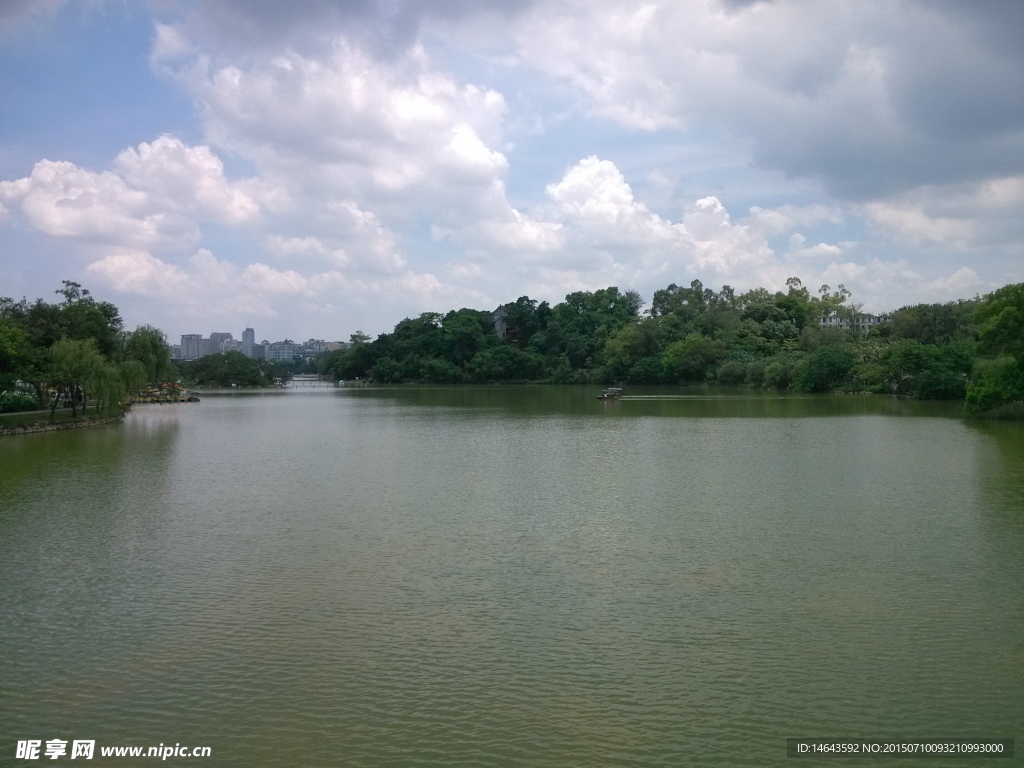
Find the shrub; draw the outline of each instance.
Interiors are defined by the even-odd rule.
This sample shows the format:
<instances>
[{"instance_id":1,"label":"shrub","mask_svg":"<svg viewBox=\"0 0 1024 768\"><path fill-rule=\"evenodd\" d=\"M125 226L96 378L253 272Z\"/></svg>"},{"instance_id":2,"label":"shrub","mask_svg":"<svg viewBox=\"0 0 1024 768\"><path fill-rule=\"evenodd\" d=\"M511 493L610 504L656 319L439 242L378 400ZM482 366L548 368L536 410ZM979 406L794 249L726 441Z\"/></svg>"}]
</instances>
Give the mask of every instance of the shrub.
<instances>
[{"instance_id":1,"label":"shrub","mask_svg":"<svg viewBox=\"0 0 1024 768\"><path fill-rule=\"evenodd\" d=\"M966 387L965 407L968 412L977 414L984 413L1011 402L1024 399L1024 374L1012 356L1003 356L995 359L980 360L975 364L970 383Z\"/></svg>"},{"instance_id":2,"label":"shrub","mask_svg":"<svg viewBox=\"0 0 1024 768\"><path fill-rule=\"evenodd\" d=\"M630 369L627 376L627 382L631 384L657 384L662 382L664 378L664 369L660 358L656 357L645 357L636 362Z\"/></svg>"},{"instance_id":3,"label":"shrub","mask_svg":"<svg viewBox=\"0 0 1024 768\"><path fill-rule=\"evenodd\" d=\"M370 375L373 380L385 383L395 383L401 380L401 367L396 361L389 357L384 357L378 360L370 371Z\"/></svg>"},{"instance_id":4,"label":"shrub","mask_svg":"<svg viewBox=\"0 0 1024 768\"><path fill-rule=\"evenodd\" d=\"M10 391L0 392L0 413L9 413L36 410L39 406L36 396L17 390L8 390Z\"/></svg>"},{"instance_id":5,"label":"shrub","mask_svg":"<svg viewBox=\"0 0 1024 768\"><path fill-rule=\"evenodd\" d=\"M801 361L791 358L782 358L771 361L764 367L764 382L767 387L775 389L787 389L791 387L798 373L798 363Z\"/></svg>"},{"instance_id":6,"label":"shrub","mask_svg":"<svg viewBox=\"0 0 1024 768\"><path fill-rule=\"evenodd\" d=\"M662 358L665 370L671 378L686 381L704 381L712 375L718 363L726 354L726 347L724 343L699 334L690 334L683 339L668 346Z\"/></svg>"},{"instance_id":7,"label":"shrub","mask_svg":"<svg viewBox=\"0 0 1024 768\"><path fill-rule=\"evenodd\" d=\"M742 362L733 360L724 363L719 367L716 377L719 383L729 386L734 386L744 382L747 375L747 365Z\"/></svg>"},{"instance_id":8,"label":"shrub","mask_svg":"<svg viewBox=\"0 0 1024 768\"><path fill-rule=\"evenodd\" d=\"M756 360L749 363L746 368L746 382L753 386L762 386L765 382L765 377L766 361L762 360Z\"/></svg>"},{"instance_id":9,"label":"shrub","mask_svg":"<svg viewBox=\"0 0 1024 768\"><path fill-rule=\"evenodd\" d=\"M853 368L853 355L845 346L831 345L817 349L804 359L794 383L799 390L810 392L828 392L845 381L849 376Z\"/></svg>"}]
</instances>

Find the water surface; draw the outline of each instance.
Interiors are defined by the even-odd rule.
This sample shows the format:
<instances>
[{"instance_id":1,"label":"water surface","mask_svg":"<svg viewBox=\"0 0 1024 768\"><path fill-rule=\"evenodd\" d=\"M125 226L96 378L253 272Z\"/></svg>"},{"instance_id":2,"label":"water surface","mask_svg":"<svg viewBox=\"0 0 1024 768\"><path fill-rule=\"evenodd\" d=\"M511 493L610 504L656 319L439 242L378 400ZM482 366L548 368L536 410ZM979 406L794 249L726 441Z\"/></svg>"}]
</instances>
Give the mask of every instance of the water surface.
<instances>
[{"instance_id":1,"label":"water surface","mask_svg":"<svg viewBox=\"0 0 1024 768\"><path fill-rule=\"evenodd\" d=\"M318 390L205 397L200 405L138 406L122 425L0 440L0 758L6 765L18 738L89 738L100 744L210 745L217 766L573 766L786 765L785 738L799 736L1024 738L1024 432L1020 425L965 423L954 406L855 396L790 397L635 389L639 398L604 404L586 387Z\"/></svg>"}]
</instances>

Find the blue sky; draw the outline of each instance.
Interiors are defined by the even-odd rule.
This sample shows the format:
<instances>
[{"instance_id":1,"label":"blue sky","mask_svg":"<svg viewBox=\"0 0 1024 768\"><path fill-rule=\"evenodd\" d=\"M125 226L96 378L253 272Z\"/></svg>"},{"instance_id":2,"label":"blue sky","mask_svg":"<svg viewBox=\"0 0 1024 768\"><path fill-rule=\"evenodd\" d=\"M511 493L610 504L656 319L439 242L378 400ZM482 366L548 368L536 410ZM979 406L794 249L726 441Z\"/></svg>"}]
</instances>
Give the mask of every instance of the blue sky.
<instances>
[{"instance_id":1,"label":"blue sky","mask_svg":"<svg viewBox=\"0 0 1024 768\"><path fill-rule=\"evenodd\" d=\"M154 323L169 334L256 329L259 338L344 338L357 329L381 333L405 316L466 306L488 309L524 294L554 302L570 291L616 285L650 295L671 282L779 288L794 274L811 286L845 284L868 310L969 297L1024 278L1024 11L1017 2L873 2L869 0L679 0L641 4L612 0L514 0L481 6L461 0L314 0L301 4L232 0L217 3L12 0L0 12L0 295L50 296L62 279L74 279L122 308L127 324Z\"/></svg>"}]
</instances>

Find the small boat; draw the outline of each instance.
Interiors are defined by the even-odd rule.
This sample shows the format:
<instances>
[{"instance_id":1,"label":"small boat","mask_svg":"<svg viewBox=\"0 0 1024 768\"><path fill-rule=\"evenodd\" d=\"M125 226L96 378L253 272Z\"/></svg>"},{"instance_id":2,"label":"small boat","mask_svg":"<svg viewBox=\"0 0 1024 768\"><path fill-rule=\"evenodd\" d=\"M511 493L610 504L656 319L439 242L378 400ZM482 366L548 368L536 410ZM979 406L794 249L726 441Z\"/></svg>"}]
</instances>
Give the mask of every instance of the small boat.
<instances>
[{"instance_id":1,"label":"small boat","mask_svg":"<svg viewBox=\"0 0 1024 768\"><path fill-rule=\"evenodd\" d=\"M603 390L601 394L597 396L597 399L602 400L612 400L621 398L622 394L622 388L611 387Z\"/></svg>"},{"instance_id":2,"label":"small boat","mask_svg":"<svg viewBox=\"0 0 1024 768\"><path fill-rule=\"evenodd\" d=\"M187 398L187 402L200 402L200 398L195 394L190 392Z\"/></svg>"}]
</instances>

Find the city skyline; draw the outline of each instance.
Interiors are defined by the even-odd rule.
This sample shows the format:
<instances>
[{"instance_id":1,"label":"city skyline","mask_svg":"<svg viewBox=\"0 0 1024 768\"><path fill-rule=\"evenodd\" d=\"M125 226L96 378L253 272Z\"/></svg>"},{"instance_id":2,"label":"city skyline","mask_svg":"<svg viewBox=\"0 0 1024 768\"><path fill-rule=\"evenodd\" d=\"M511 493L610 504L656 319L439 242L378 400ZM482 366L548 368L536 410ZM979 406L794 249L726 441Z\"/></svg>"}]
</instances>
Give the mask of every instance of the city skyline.
<instances>
[{"instance_id":1,"label":"city skyline","mask_svg":"<svg viewBox=\"0 0 1024 768\"><path fill-rule=\"evenodd\" d=\"M242 333L242 339L236 340L231 332L211 332L209 336L204 338L202 334L181 334L180 343L175 344L168 338L168 344L172 359L185 361L198 359L204 356L232 351L240 352L248 357L276 362L284 362L299 357L308 358L331 351L346 349L351 346L349 342L335 341L311 338L304 342L296 342L286 337L282 340L273 342L263 338L259 343L255 343L255 330L251 327L246 327Z\"/></svg>"}]
</instances>

